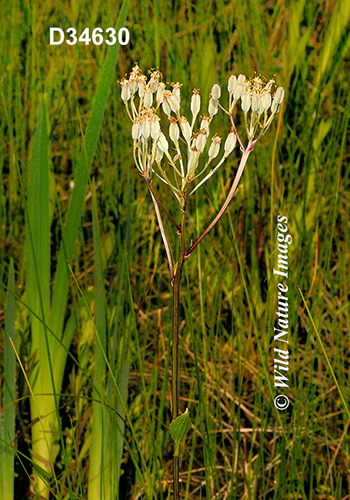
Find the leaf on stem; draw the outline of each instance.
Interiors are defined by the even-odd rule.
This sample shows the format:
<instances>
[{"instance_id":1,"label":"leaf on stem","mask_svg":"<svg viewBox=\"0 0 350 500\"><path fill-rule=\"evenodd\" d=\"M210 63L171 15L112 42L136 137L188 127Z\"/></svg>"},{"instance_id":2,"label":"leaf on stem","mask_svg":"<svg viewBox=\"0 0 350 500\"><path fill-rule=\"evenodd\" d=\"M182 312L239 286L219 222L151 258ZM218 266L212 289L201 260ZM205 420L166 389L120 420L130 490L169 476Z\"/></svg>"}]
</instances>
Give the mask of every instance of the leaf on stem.
<instances>
[{"instance_id":1,"label":"leaf on stem","mask_svg":"<svg viewBox=\"0 0 350 500\"><path fill-rule=\"evenodd\" d=\"M188 407L185 412L170 423L170 433L175 443L175 447L174 456L179 456L179 448L181 440L185 437L191 426L191 420L189 414Z\"/></svg>"}]
</instances>

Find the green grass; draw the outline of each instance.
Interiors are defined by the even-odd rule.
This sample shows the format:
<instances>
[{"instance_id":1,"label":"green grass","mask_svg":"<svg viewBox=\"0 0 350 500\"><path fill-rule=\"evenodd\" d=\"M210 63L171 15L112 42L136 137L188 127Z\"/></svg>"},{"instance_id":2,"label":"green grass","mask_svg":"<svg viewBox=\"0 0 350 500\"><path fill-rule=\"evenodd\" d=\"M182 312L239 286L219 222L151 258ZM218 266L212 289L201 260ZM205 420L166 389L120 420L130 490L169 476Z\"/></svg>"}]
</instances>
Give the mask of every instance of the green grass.
<instances>
[{"instance_id":1,"label":"green grass","mask_svg":"<svg viewBox=\"0 0 350 500\"><path fill-rule=\"evenodd\" d=\"M348 2L263 2L129 2L125 25L130 31L130 45L107 51L107 46L48 46L50 25L77 29L116 26L122 2L25 3L19 0L12 2L0 21L0 159L0 322L3 333L0 340L0 496L6 500L34 498L41 487L54 499L170 499L172 456L170 396L171 289L169 271L151 198L133 163L131 134L117 82L138 61L143 71L159 66L167 81L183 82L183 104L188 115L192 88L199 88L204 102L214 82L222 86L224 97L229 74L262 74L287 89L279 127L276 121L251 155L236 196L224 217L186 262L181 297L180 348L180 412L189 409L193 425L179 451L182 499L346 499L350 488L349 419L344 401L349 407L349 287L350 208L348 126L350 108ZM277 304L276 281L271 271L276 263L276 215L286 215L291 236L289 290L290 408L279 414L273 404L273 329ZM240 154L204 185L191 200L188 239L194 239L213 218L227 195ZM177 205L166 186L154 183L158 194L178 220ZM32 452L44 436L48 449L45 464ZM50 488L33 484L32 467ZM8 334L12 339L24 370L17 361ZM229 130L222 119L217 133ZM304 294L310 316L297 289Z\"/></svg>"}]
</instances>

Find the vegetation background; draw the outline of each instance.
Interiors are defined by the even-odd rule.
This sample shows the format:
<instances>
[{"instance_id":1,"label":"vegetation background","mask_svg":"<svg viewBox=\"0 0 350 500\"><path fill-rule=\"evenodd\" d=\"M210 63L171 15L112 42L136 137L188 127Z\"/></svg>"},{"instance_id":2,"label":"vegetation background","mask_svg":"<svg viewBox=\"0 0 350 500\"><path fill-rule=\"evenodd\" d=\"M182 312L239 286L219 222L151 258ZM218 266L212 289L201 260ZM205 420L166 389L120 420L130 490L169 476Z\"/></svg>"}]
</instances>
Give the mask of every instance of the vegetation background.
<instances>
[{"instance_id":1,"label":"vegetation background","mask_svg":"<svg viewBox=\"0 0 350 500\"><path fill-rule=\"evenodd\" d=\"M180 462L182 497L188 499L346 499L350 497L349 382L350 281L349 96L350 5L349 1L281 0L137 2L100 1L12 1L3 6L0 24L0 283L0 386L0 497L4 499L52 498L63 499L167 499L171 493L170 385L171 287L165 254L148 190L133 165L130 124L124 111L118 81L138 61L144 72L158 66L167 81L182 82L183 104L188 113L192 88L200 88L204 103L214 82L225 88L230 73L273 77L287 91L278 129L277 120L250 157L237 195L224 217L187 262L182 298L181 351L181 411L188 407L194 424L182 447ZM290 381L288 410L280 413L274 408L273 367L273 328L277 303L277 281L271 270L276 263L276 215L286 215L292 240L289 256ZM188 229L190 239L209 223L226 197L239 157L234 158L199 191L190 209L193 217ZM49 27L77 29L126 25L130 32L129 45L107 49L107 45L49 46ZM177 217L177 206L163 184L158 193ZM35 451L44 439L47 456L43 462ZM306 299L315 328L302 300L298 286ZM223 119L217 130L229 130Z\"/></svg>"}]
</instances>

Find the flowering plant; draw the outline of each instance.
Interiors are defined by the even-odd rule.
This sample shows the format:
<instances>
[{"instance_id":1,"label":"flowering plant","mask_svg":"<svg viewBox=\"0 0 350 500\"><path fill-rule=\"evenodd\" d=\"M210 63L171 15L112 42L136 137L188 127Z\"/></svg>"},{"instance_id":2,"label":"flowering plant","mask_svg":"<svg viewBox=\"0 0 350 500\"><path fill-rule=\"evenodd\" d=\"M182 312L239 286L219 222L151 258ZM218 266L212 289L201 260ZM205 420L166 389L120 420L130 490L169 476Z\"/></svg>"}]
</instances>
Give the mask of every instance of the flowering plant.
<instances>
[{"instance_id":1,"label":"flowering plant","mask_svg":"<svg viewBox=\"0 0 350 500\"><path fill-rule=\"evenodd\" d=\"M272 98L271 92L274 86L274 80L267 81L259 76L248 80L243 74L230 76L228 82L228 91L229 97L227 109L220 104L221 90L219 84L214 84L209 97L208 114L200 117L201 100L199 90L194 89L191 101L191 121L181 114L181 83L171 83L172 90L168 90L160 70L150 70L148 80L136 62L129 76L120 80L121 96L132 124L133 156L137 168L148 184L168 259L173 289L172 370L172 422L170 432L175 442L174 463L174 499L179 500L179 483L178 452L180 443L190 426L188 411L179 416L178 411L178 356L180 281L185 260L221 218L234 196L249 156L261 137L268 129L284 98L284 89L278 86ZM242 156L230 190L222 206L214 219L191 246L186 251L184 228L188 198L213 175L217 172L233 151L238 142ZM152 184L155 177L168 185L181 207L180 221L176 220L169 212L157 195ZM173 265L172 256L164 228L161 213L165 214L174 226L179 237L179 254L177 264ZM215 133L211 135L212 121L220 109L228 116L231 126L222 148L222 138ZM244 115L244 124L248 141L245 147L238 131L234 119L239 102ZM168 127L162 129L160 116L162 111L169 123Z\"/></svg>"}]
</instances>

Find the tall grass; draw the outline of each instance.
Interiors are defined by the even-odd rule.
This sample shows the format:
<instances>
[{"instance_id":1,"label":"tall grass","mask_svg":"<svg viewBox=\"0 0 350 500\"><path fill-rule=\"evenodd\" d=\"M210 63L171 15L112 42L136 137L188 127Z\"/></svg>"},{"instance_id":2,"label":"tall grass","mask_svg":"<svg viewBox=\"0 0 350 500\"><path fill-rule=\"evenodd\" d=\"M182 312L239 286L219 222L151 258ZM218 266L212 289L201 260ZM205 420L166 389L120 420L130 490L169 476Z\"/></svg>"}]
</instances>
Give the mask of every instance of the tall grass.
<instances>
[{"instance_id":1,"label":"tall grass","mask_svg":"<svg viewBox=\"0 0 350 500\"><path fill-rule=\"evenodd\" d=\"M0 482L0 491L3 498L13 498L14 492L14 459L13 446L15 431L15 407L14 403L16 391L15 368L15 353L10 342L16 343L15 334L15 312L14 285L14 267L12 259L9 268L8 285L9 293L7 299L5 325L5 331L9 338L4 338L4 375L3 398L1 402L3 405L3 414L0 423L0 435L1 443L0 451L1 459Z\"/></svg>"},{"instance_id":2,"label":"tall grass","mask_svg":"<svg viewBox=\"0 0 350 500\"><path fill-rule=\"evenodd\" d=\"M329 2L281 1L272 5L262 0L255 2L130 2L126 21L118 20L130 30L130 44L113 53L104 46L48 47L48 27L116 26L121 3L106 2L60 4L12 2L0 21L0 78L2 90L0 129L0 296L1 348L0 495L5 499L38 497L39 490L53 498L107 498L109 486L112 498L168 498L172 491L169 387L171 311L169 282L165 254L148 194L133 167L129 130L120 99L117 81L137 60L142 69L159 66L172 81L183 81L188 92L197 85L206 96L213 81L224 83L231 72L272 76L287 90L277 145L267 140L252 154L243 183L220 226L214 229L185 265L180 328L181 363L184 368L180 378L180 412L189 407L193 424L182 449L180 463L181 498L259 499L298 498L309 499L346 498L349 490L349 419L325 356L325 351L346 402L349 398L349 155L348 151L349 91L349 9L347 1ZM286 214L293 239L290 255L290 406L285 413L277 413L270 390L273 380L272 338L277 299L272 272L276 250L275 215ZM224 200L236 167L234 159L218 178L212 178L189 206L192 215L188 227L194 242L200 228L210 222ZM296 286L300 286L322 343L318 337ZM14 371L14 352L9 335L22 363Z\"/></svg>"}]
</instances>

